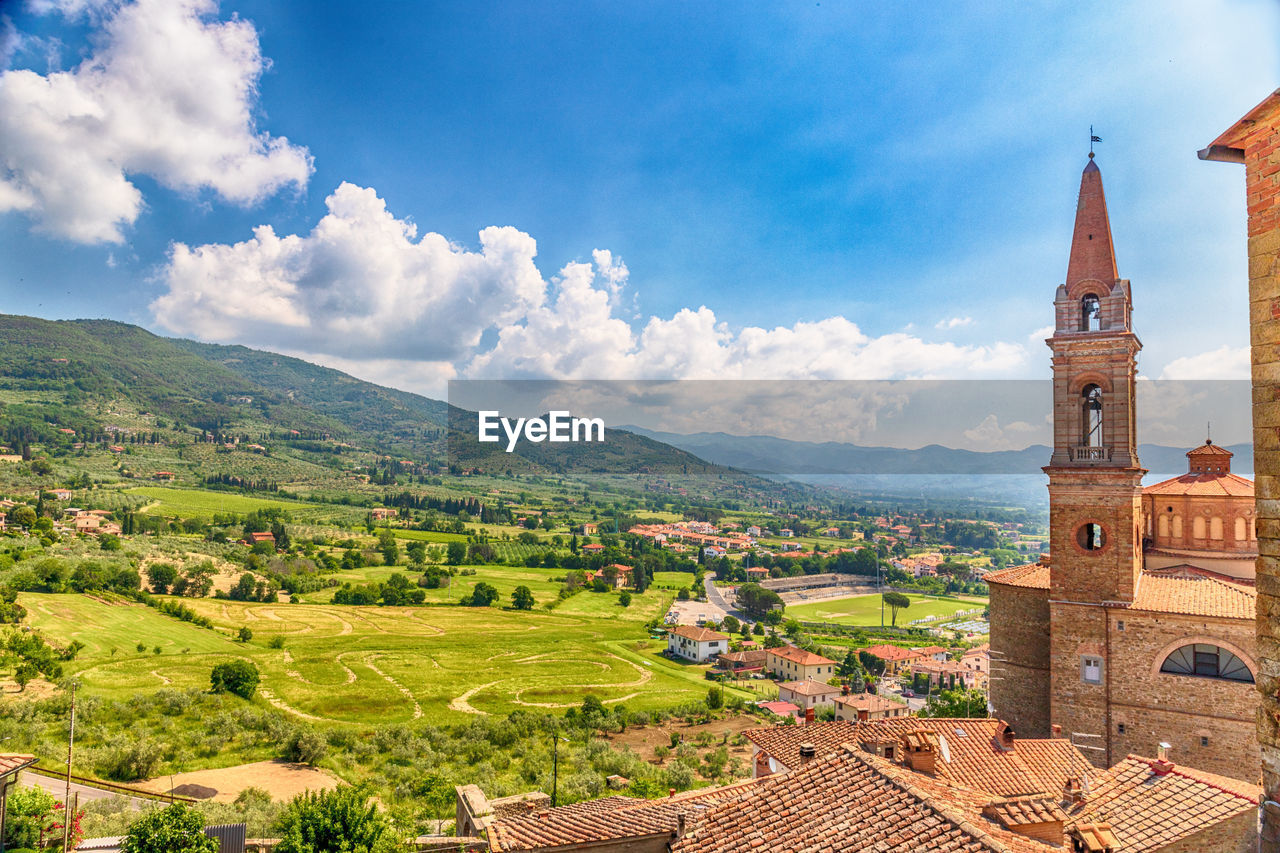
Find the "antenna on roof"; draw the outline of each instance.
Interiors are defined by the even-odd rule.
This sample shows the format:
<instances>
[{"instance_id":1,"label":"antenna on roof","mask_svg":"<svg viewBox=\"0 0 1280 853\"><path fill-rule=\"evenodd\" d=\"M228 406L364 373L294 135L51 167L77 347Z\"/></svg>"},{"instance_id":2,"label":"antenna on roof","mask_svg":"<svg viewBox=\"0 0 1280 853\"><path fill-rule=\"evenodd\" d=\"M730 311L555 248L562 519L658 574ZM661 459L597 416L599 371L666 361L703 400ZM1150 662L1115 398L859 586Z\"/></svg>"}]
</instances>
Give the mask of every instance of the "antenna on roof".
<instances>
[{"instance_id":1,"label":"antenna on roof","mask_svg":"<svg viewBox=\"0 0 1280 853\"><path fill-rule=\"evenodd\" d=\"M1211 421L1207 421L1206 428L1206 444L1211 444Z\"/></svg>"}]
</instances>

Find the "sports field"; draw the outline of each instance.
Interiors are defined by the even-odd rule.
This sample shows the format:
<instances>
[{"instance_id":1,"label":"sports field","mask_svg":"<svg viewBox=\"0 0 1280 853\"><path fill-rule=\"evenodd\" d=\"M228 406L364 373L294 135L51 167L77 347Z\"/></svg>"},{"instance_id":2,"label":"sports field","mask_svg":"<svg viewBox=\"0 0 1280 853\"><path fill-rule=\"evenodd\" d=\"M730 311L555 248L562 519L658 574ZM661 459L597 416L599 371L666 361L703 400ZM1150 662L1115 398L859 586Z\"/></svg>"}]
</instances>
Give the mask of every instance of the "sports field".
<instances>
[{"instance_id":1,"label":"sports field","mask_svg":"<svg viewBox=\"0 0 1280 853\"><path fill-rule=\"evenodd\" d=\"M824 622L868 626L881 624L881 600L878 593L799 604L788 604L785 611L787 617L803 621ZM925 596L916 594L907 594L912 603L909 608L900 611L897 616L897 626L904 626L913 621L932 616L950 616L961 611L975 609L980 610L986 606L986 599ZM892 616L887 605L884 609L884 624L890 624Z\"/></svg>"},{"instance_id":2,"label":"sports field","mask_svg":"<svg viewBox=\"0 0 1280 853\"><path fill-rule=\"evenodd\" d=\"M504 715L518 709L560 709L580 704L585 693L597 694L606 704L623 703L630 709L662 708L706 697L703 667L681 666L658 656L665 643L647 639L642 625L634 619L619 619L615 595L582 593L552 611L513 612L493 608L425 607L391 608L296 604L253 604L206 599L182 601L216 623L218 631L195 627L134 603L76 595L23 594L19 599L29 610L28 622L62 644L78 639L87 645L65 669L91 694L120 700L166 686L207 688L214 664L235 658L251 659L263 673L258 699L312 721L361 724L460 719L466 714ZM653 592L636 598L661 609L671 594ZM229 635L245 625L254 633L250 643L235 643ZM284 649L269 648L273 637L284 637Z\"/></svg>"}]
</instances>

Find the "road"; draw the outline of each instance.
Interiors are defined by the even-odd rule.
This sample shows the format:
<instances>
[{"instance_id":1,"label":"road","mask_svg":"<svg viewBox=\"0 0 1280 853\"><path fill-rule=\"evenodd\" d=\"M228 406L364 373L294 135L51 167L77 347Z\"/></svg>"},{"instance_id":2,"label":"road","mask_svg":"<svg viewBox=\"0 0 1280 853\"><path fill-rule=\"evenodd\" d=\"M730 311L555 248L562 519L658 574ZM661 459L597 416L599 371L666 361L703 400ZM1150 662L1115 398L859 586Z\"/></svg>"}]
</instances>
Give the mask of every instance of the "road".
<instances>
[{"instance_id":1,"label":"road","mask_svg":"<svg viewBox=\"0 0 1280 853\"><path fill-rule=\"evenodd\" d=\"M133 797L73 782L70 787L71 792L77 794L81 803L97 800L123 798L128 800L132 808L139 809L155 801ZM20 785L39 787L53 795L60 801L64 798L66 790L66 779L33 772L28 770L20 772Z\"/></svg>"},{"instance_id":2,"label":"road","mask_svg":"<svg viewBox=\"0 0 1280 853\"><path fill-rule=\"evenodd\" d=\"M709 572L704 575L704 588L706 592L708 603L717 608L722 615L717 621L721 621L724 614L732 615L741 620L745 617L736 609L736 597L731 587L727 588L728 596L723 595L721 589L714 585L715 573Z\"/></svg>"}]
</instances>

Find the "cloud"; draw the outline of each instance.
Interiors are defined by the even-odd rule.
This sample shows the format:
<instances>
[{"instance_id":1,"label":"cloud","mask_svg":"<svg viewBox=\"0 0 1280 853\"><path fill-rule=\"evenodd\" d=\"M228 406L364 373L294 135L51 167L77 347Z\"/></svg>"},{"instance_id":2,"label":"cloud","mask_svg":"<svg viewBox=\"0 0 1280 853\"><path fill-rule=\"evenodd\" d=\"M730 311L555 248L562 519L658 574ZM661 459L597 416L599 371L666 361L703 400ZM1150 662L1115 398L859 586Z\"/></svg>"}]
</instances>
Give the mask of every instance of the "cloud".
<instances>
[{"instance_id":1,"label":"cloud","mask_svg":"<svg viewBox=\"0 0 1280 853\"><path fill-rule=\"evenodd\" d=\"M168 290L150 305L157 322L173 332L213 340L328 354L347 359L408 359L442 361L458 359L478 344L485 329L512 322L542 305L546 285L533 262L537 247L533 238L513 228L489 227L480 232L480 251L467 250L432 232L417 240L416 226L393 216L374 190L343 183L326 200L328 212L307 236L278 236L268 224L256 228L251 239L233 245L173 246L161 277Z\"/></svg>"},{"instance_id":2,"label":"cloud","mask_svg":"<svg viewBox=\"0 0 1280 853\"><path fill-rule=\"evenodd\" d=\"M1162 371L1159 378L1163 380L1250 379L1250 347L1233 347L1225 345L1216 349L1191 356L1180 357L1169 362Z\"/></svg>"},{"instance_id":3,"label":"cloud","mask_svg":"<svg viewBox=\"0 0 1280 853\"><path fill-rule=\"evenodd\" d=\"M1034 441L1051 441L1052 420L1048 418L1038 426L1024 421L1013 421L1002 427L996 414L988 414L980 423L962 433L968 444L959 445L979 451L1011 450L1022 449Z\"/></svg>"},{"instance_id":4,"label":"cloud","mask_svg":"<svg viewBox=\"0 0 1280 853\"><path fill-rule=\"evenodd\" d=\"M954 317L947 319L940 320L935 326L936 329L943 330L948 330L968 326L973 323L973 318L968 316L962 317Z\"/></svg>"},{"instance_id":5,"label":"cloud","mask_svg":"<svg viewBox=\"0 0 1280 853\"><path fill-rule=\"evenodd\" d=\"M253 204L287 186L305 187L313 168L308 150L258 130L254 120L258 81L266 66L253 24L238 18L218 22L214 0L143 0L119 6L83 0L43 4L72 16L86 11L98 26L95 51L74 70L41 74L22 69L0 72L0 213L20 210L32 218L41 230L81 243L114 243L123 240L123 229L137 220L145 201L129 175L147 175L166 188L191 193L207 189L235 204Z\"/></svg>"},{"instance_id":6,"label":"cloud","mask_svg":"<svg viewBox=\"0 0 1280 853\"><path fill-rule=\"evenodd\" d=\"M277 235L269 225L258 226L251 239L235 244L173 245L160 279L166 291L150 305L156 322L170 331L198 338L308 354L321 362L384 383L438 394L447 378L643 379L861 379L1005 376L1025 368L1028 356L1022 345L998 342L984 347L925 341L904 331L873 337L840 316L765 329L753 326L732 330L708 306L682 309L668 318L653 316L636 326L620 315L630 312L621 299L630 279L626 265L607 250L594 250L589 261L570 262L548 281L535 266L536 241L513 227L489 227L480 232L478 250L460 246L433 232L418 239L415 225L392 214L374 190L343 182L326 201L328 212L307 235Z\"/></svg>"}]
</instances>

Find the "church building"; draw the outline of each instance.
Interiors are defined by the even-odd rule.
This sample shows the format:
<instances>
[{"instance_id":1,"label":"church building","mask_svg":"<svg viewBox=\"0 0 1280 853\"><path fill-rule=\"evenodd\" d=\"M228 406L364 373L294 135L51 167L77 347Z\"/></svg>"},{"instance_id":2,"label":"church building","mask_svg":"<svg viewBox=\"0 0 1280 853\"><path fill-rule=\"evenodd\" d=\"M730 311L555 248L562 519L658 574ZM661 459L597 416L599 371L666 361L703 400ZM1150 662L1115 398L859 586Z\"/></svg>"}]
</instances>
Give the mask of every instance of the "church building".
<instances>
[{"instance_id":1,"label":"church building","mask_svg":"<svg viewBox=\"0 0 1280 853\"><path fill-rule=\"evenodd\" d=\"M1231 452L1209 442L1188 452L1188 473L1144 488L1135 421L1136 356L1142 346L1132 327L1131 282L1119 278L1100 171L1091 153L1081 183L1066 281L1057 288L1052 338L1053 450L1048 466L1050 507L1050 556L1037 563L990 573L991 702L995 716L1009 722L1021 737L1046 738L1058 727L1099 766L1110 767L1130 754L1155 755L1168 742L1171 761L1248 781L1258 780L1255 612L1256 529L1253 482L1231 472Z\"/></svg>"}]
</instances>

